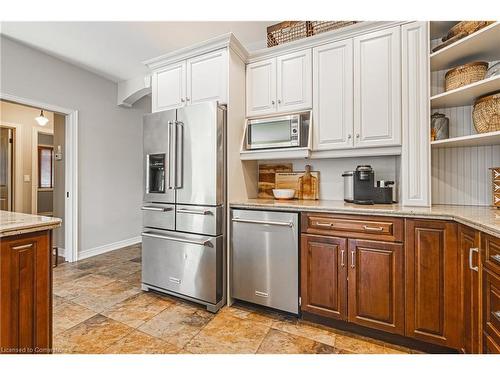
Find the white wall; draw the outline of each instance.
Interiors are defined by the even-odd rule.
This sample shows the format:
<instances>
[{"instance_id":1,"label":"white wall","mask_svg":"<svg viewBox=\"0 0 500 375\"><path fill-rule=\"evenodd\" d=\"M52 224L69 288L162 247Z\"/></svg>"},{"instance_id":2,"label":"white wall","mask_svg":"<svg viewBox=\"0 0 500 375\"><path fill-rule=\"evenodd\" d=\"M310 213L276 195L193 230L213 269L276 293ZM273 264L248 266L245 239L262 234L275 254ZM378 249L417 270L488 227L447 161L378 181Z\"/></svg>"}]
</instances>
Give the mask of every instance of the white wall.
<instances>
[{"instance_id":1,"label":"white wall","mask_svg":"<svg viewBox=\"0 0 500 375\"><path fill-rule=\"evenodd\" d=\"M79 252L140 236L141 224L140 206L142 199L142 115L150 110L149 98L145 98L129 109L118 107L116 103L117 87L115 83L82 69L6 38L2 36L0 41L1 73L0 92L35 100L79 111L79 203Z\"/></svg>"}]
</instances>

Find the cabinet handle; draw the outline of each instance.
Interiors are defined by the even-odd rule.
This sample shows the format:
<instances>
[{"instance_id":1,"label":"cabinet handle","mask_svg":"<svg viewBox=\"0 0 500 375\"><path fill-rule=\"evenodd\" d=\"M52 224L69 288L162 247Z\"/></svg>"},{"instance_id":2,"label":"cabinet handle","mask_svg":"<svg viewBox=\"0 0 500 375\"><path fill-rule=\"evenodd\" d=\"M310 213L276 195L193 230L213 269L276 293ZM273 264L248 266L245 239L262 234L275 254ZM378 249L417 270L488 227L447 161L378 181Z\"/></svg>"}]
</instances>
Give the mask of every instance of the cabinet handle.
<instances>
[{"instance_id":1,"label":"cabinet handle","mask_svg":"<svg viewBox=\"0 0 500 375\"><path fill-rule=\"evenodd\" d=\"M469 268L474 271L478 272L478 268L476 265L474 268L473 263L473 252L475 252L479 253L479 249L477 248L470 248L469 251Z\"/></svg>"},{"instance_id":2,"label":"cabinet handle","mask_svg":"<svg viewBox=\"0 0 500 375\"><path fill-rule=\"evenodd\" d=\"M20 250L30 248L33 246L33 243L28 243L30 244L23 245L12 247L12 250Z\"/></svg>"},{"instance_id":3,"label":"cabinet handle","mask_svg":"<svg viewBox=\"0 0 500 375\"><path fill-rule=\"evenodd\" d=\"M363 229L369 231L373 231L380 232L384 230L384 228L382 227L372 227L365 225L364 224Z\"/></svg>"},{"instance_id":4,"label":"cabinet handle","mask_svg":"<svg viewBox=\"0 0 500 375\"><path fill-rule=\"evenodd\" d=\"M500 255L497 254L490 257L493 258L495 261L500 262Z\"/></svg>"},{"instance_id":5,"label":"cabinet handle","mask_svg":"<svg viewBox=\"0 0 500 375\"><path fill-rule=\"evenodd\" d=\"M273 100L271 101L272 105L275 105L275 101Z\"/></svg>"},{"instance_id":6,"label":"cabinet handle","mask_svg":"<svg viewBox=\"0 0 500 375\"><path fill-rule=\"evenodd\" d=\"M355 252L353 249L351 252L351 268L355 268Z\"/></svg>"},{"instance_id":7,"label":"cabinet handle","mask_svg":"<svg viewBox=\"0 0 500 375\"><path fill-rule=\"evenodd\" d=\"M332 223L326 223L316 222L315 225L319 227L324 227L333 228L334 224Z\"/></svg>"},{"instance_id":8,"label":"cabinet handle","mask_svg":"<svg viewBox=\"0 0 500 375\"><path fill-rule=\"evenodd\" d=\"M343 250L341 250L341 266L343 269L345 265L344 262L345 251Z\"/></svg>"}]
</instances>

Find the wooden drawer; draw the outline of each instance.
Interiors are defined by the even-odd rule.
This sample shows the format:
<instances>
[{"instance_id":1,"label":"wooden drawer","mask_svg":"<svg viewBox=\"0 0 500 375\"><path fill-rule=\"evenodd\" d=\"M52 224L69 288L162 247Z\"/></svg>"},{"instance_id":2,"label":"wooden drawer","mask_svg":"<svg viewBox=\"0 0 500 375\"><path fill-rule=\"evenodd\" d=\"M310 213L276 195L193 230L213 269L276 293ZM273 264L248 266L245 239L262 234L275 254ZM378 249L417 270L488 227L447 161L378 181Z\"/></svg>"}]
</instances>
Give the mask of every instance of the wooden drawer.
<instances>
[{"instance_id":1,"label":"wooden drawer","mask_svg":"<svg viewBox=\"0 0 500 375\"><path fill-rule=\"evenodd\" d=\"M500 345L493 340L489 335L485 334L484 336L485 342L485 348L484 352L487 354L500 354Z\"/></svg>"},{"instance_id":2,"label":"wooden drawer","mask_svg":"<svg viewBox=\"0 0 500 375\"><path fill-rule=\"evenodd\" d=\"M500 274L500 239L487 234L482 234L481 239L482 237L482 243L481 247L483 252L483 264L485 267L498 274Z\"/></svg>"},{"instance_id":3,"label":"wooden drawer","mask_svg":"<svg viewBox=\"0 0 500 375\"><path fill-rule=\"evenodd\" d=\"M360 239L370 239L384 241L403 241L404 230L403 219L391 217L379 217L352 215L337 215L318 213L307 213L302 215L302 231L307 233L346 237L350 237Z\"/></svg>"},{"instance_id":4,"label":"wooden drawer","mask_svg":"<svg viewBox=\"0 0 500 375\"><path fill-rule=\"evenodd\" d=\"M500 276L488 270L484 270L484 304L483 308L484 314L484 325L485 333L495 342L497 346L500 346Z\"/></svg>"}]
</instances>

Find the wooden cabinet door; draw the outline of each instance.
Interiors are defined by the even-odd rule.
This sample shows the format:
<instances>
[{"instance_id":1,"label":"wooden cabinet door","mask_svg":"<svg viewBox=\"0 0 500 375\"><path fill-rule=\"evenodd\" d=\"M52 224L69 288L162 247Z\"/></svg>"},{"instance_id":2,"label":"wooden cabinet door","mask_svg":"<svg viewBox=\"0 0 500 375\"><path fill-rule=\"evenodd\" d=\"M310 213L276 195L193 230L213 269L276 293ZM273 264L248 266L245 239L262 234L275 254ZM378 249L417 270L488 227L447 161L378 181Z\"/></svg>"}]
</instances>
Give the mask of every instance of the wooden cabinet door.
<instances>
[{"instance_id":1,"label":"wooden cabinet door","mask_svg":"<svg viewBox=\"0 0 500 375\"><path fill-rule=\"evenodd\" d=\"M301 242L301 310L330 318L345 320L347 308L347 286L346 282L347 252L347 239L334 237L329 237L303 234Z\"/></svg>"},{"instance_id":2,"label":"wooden cabinet door","mask_svg":"<svg viewBox=\"0 0 500 375\"><path fill-rule=\"evenodd\" d=\"M207 101L217 101L222 104L227 103L227 93L228 89L227 85L228 73L228 58L227 49L222 49L217 51L199 56L188 60L187 63L187 96L186 101L189 105Z\"/></svg>"},{"instance_id":3,"label":"wooden cabinet door","mask_svg":"<svg viewBox=\"0 0 500 375\"><path fill-rule=\"evenodd\" d=\"M270 59L253 63L247 65L246 70L246 91L247 113L248 117L268 114L276 112L276 58Z\"/></svg>"},{"instance_id":4,"label":"wooden cabinet door","mask_svg":"<svg viewBox=\"0 0 500 375\"><path fill-rule=\"evenodd\" d=\"M159 69L153 72L152 77L152 112L157 112L176 108L184 106L186 102L186 61L182 61Z\"/></svg>"},{"instance_id":5,"label":"wooden cabinet door","mask_svg":"<svg viewBox=\"0 0 500 375\"><path fill-rule=\"evenodd\" d=\"M401 66L400 43L400 26L364 35L354 38L354 119L355 147L368 147L393 146L401 144Z\"/></svg>"},{"instance_id":6,"label":"wooden cabinet door","mask_svg":"<svg viewBox=\"0 0 500 375\"><path fill-rule=\"evenodd\" d=\"M2 352L27 353L47 352L52 346L52 277L51 254L51 235L49 231L32 234L21 235L13 237L2 238L0 245L0 347Z\"/></svg>"},{"instance_id":7,"label":"wooden cabinet door","mask_svg":"<svg viewBox=\"0 0 500 375\"><path fill-rule=\"evenodd\" d=\"M277 108L278 112L282 112L297 111L305 109L310 109L312 106L312 64L311 49L300 51L277 57Z\"/></svg>"},{"instance_id":8,"label":"wooden cabinet door","mask_svg":"<svg viewBox=\"0 0 500 375\"><path fill-rule=\"evenodd\" d=\"M457 224L450 222L434 220L412 220L406 219L406 260L406 335L420 340L457 349L461 348L461 335L460 290L460 262L459 249L457 241Z\"/></svg>"},{"instance_id":9,"label":"wooden cabinet door","mask_svg":"<svg viewBox=\"0 0 500 375\"><path fill-rule=\"evenodd\" d=\"M352 39L341 41L313 48L313 90L314 94L313 113L314 120L313 145L313 150L329 150L353 148L353 68Z\"/></svg>"},{"instance_id":10,"label":"wooden cabinet door","mask_svg":"<svg viewBox=\"0 0 500 375\"><path fill-rule=\"evenodd\" d=\"M479 252L479 232L468 227L460 225L458 235L461 260L461 272L463 307L463 352L471 354L481 353L482 341L481 291L480 289L481 283L481 258Z\"/></svg>"},{"instance_id":11,"label":"wooden cabinet door","mask_svg":"<svg viewBox=\"0 0 500 375\"><path fill-rule=\"evenodd\" d=\"M364 240L349 239L348 290L348 312L349 322L393 333L404 334L404 262L403 245L399 243L392 243Z\"/></svg>"}]
</instances>

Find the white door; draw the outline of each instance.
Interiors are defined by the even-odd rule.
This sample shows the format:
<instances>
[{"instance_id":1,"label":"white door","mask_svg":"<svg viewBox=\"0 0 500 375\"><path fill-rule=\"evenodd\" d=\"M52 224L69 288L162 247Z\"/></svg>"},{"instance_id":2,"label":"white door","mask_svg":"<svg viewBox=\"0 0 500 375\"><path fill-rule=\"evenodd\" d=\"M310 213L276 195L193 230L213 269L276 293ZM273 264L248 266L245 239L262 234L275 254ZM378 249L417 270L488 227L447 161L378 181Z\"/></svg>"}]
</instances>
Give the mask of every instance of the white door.
<instances>
[{"instance_id":1,"label":"white door","mask_svg":"<svg viewBox=\"0 0 500 375\"><path fill-rule=\"evenodd\" d=\"M157 112L180 107L185 105L186 89L186 61L181 61L153 72L152 79L152 112Z\"/></svg>"},{"instance_id":2,"label":"white door","mask_svg":"<svg viewBox=\"0 0 500 375\"><path fill-rule=\"evenodd\" d=\"M270 59L254 63L248 64L246 68L246 87L247 115L248 117L268 114L276 112L276 58Z\"/></svg>"},{"instance_id":3,"label":"white door","mask_svg":"<svg viewBox=\"0 0 500 375\"><path fill-rule=\"evenodd\" d=\"M400 26L354 38L354 115L355 147L373 147L401 145L401 109Z\"/></svg>"},{"instance_id":4,"label":"white door","mask_svg":"<svg viewBox=\"0 0 500 375\"><path fill-rule=\"evenodd\" d=\"M313 150L328 150L353 148L353 65L352 39L346 40L317 47L313 49L313 90L314 94L313 115Z\"/></svg>"},{"instance_id":5,"label":"white door","mask_svg":"<svg viewBox=\"0 0 500 375\"><path fill-rule=\"evenodd\" d=\"M295 111L305 109L310 109L312 106L312 64L311 49L297 52L277 57L277 111L282 112Z\"/></svg>"},{"instance_id":6,"label":"white door","mask_svg":"<svg viewBox=\"0 0 500 375\"><path fill-rule=\"evenodd\" d=\"M223 104L227 104L227 86L228 66L227 49L224 49L193 58L187 61L187 103L192 104L208 101L218 101Z\"/></svg>"}]
</instances>

